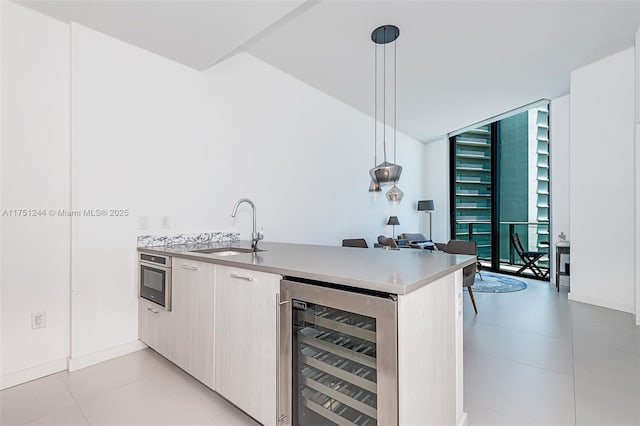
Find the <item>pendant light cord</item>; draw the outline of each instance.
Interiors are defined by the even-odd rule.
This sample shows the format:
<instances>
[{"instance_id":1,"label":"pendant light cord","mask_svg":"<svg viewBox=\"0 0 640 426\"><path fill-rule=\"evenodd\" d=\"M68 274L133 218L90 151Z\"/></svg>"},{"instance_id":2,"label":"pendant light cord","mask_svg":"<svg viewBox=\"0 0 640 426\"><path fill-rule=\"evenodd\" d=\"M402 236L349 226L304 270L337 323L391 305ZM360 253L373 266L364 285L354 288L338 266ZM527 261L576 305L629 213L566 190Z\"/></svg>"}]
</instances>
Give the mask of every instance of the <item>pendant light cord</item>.
<instances>
[{"instance_id":1,"label":"pendant light cord","mask_svg":"<svg viewBox=\"0 0 640 426\"><path fill-rule=\"evenodd\" d=\"M396 159L396 145L397 123L397 107L396 109L397 103L397 53L396 55L397 47L397 39L394 43L394 163L397 164Z\"/></svg>"},{"instance_id":2,"label":"pendant light cord","mask_svg":"<svg viewBox=\"0 0 640 426\"><path fill-rule=\"evenodd\" d=\"M383 142L384 162L387 163L386 152L386 42L383 46ZM386 41L386 26L383 30L383 37Z\"/></svg>"},{"instance_id":3,"label":"pendant light cord","mask_svg":"<svg viewBox=\"0 0 640 426\"><path fill-rule=\"evenodd\" d=\"M377 56L377 46L374 42L374 167L378 166L377 165L377 101L377 61L378 63Z\"/></svg>"}]
</instances>

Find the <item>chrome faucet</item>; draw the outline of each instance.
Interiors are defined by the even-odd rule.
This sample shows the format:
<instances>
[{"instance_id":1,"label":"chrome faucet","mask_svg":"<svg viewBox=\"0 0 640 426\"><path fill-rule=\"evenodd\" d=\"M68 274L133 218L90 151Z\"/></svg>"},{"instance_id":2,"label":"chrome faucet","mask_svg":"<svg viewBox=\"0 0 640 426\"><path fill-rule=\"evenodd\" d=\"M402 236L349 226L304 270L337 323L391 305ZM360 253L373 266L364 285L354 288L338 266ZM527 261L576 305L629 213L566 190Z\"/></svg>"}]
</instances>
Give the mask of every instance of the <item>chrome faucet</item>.
<instances>
[{"instance_id":1,"label":"chrome faucet","mask_svg":"<svg viewBox=\"0 0 640 426\"><path fill-rule=\"evenodd\" d=\"M233 208L231 216L235 218L239 205L244 202L248 203L252 208L253 212L253 223L252 242L251 247L253 251L257 251L258 242L264 238L262 232L257 232L256 227L256 208L254 203L250 199L246 198L242 198L236 202Z\"/></svg>"}]
</instances>

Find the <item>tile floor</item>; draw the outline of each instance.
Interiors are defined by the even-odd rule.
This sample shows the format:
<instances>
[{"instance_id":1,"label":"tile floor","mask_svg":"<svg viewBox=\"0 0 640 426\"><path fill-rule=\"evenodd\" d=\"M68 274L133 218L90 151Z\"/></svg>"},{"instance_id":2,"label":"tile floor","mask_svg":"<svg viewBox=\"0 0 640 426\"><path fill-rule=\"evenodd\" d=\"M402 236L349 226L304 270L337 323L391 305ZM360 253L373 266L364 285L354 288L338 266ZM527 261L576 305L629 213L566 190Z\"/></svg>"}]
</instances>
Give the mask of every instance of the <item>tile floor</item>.
<instances>
[{"instance_id":1,"label":"tile floor","mask_svg":"<svg viewBox=\"0 0 640 426\"><path fill-rule=\"evenodd\" d=\"M479 314L474 316L468 296L464 294L465 410L469 413L469 426L486 425L640 425L640 329L633 326L632 315L567 301L566 289L559 294L547 284L525 279L530 286L524 291L505 294L475 293ZM72 373L62 372L0 392L0 425L257 425L253 420L151 350L144 350Z\"/></svg>"},{"instance_id":2,"label":"tile floor","mask_svg":"<svg viewBox=\"0 0 640 426\"><path fill-rule=\"evenodd\" d=\"M257 425L253 420L238 410L232 405L149 348L94 366L71 373L63 372L1 391L0 396L0 425L218 425L222 426Z\"/></svg>"},{"instance_id":3,"label":"tile floor","mask_svg":"<svg viewBox=\"0 0 640 426\"><path fill-rule=\"evenodd\" d=\"M469 425L569 425L640 426L640 327L635 327L632 315L616 311L568 301L566 288L562 287L559 294L547 283L533 280L523 279L530 286L524 291L500 294L474 293L479 311L477 317L465 293L464 330L464 357L465 409L469 416Z\"/></svg>"}]
</instances>

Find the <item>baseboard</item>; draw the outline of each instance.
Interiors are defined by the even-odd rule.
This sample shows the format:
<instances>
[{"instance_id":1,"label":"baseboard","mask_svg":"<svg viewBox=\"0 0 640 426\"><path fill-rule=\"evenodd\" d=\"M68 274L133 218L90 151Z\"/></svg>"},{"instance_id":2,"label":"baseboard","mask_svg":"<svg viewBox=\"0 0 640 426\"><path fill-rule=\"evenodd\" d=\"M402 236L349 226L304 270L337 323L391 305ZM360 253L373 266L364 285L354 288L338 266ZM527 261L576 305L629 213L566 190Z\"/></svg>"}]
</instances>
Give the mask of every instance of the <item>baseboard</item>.
<instances>
[{"instance_id":1,"label":"baseboard","mask_svg":"<svg viewBox=\"0 0 640 426\"><path fill-rule=\"evenodd\" d=\"M589 297L580 296L572 292L568 293L568 299L572 301L589 304L633 314L634 313L634 309L632 305L622 304L602 299Z\"/></svg>"},{"instance_id":2,"label":"baseboard","mask_svg":"<svg viewBox=\"0 0 640 426\"><path fill-rule=\"evenodd\" d=\"M457 426L467 426L468 424L468 416L466 412L463 412L459 419L458 418Z\"/></svg>"},{"instance_id":3,"label":"baseboard","mask_svg":"<svg viewBox=\"0 0 640 426\"><path fill-rule=\"evenodd\" d=\"M147 348L147 345L138 340L136 340L124 344L75 358L69 358L67 364L67 368L70 372L85 368L105 361Z\"/></svg>"},{"instance_id":4,"label":"baseboard","mask_svg":"<svg viewBox=\"0 0 640 426\"><path fill-rule=\"evenodd\" d=\"M0 390L15 386L24 383L66 370L67 366L67 359L61 359L34 367L0 376Z\"/></svg>"}]
</instances>

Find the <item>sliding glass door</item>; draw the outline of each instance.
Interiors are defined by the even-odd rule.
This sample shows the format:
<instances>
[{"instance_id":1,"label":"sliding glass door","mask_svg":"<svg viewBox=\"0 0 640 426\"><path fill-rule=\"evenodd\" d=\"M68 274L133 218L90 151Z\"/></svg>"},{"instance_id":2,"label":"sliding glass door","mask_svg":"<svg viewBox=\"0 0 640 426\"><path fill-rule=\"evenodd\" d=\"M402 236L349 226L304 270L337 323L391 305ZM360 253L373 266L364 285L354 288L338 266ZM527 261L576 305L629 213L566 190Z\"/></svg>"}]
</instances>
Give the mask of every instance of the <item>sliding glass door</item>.
<instances>
[{"instance_id":1,"label":"sliding glass door","mask_svg":"<svg viewBox=\"0 0 640 426\"><path fill-rule=\"evenodd\" d=\"M550 195L548 106L544 104L478 127L465 130L451 137L451 229L452 239L475 240L478 248L478 256L482 263L496 271L516 273L524 264L513 243L514 233L518 236L525 251L541 251L548 253ZM535 263L544 269L548 267L548 254ZM533 271L527 268L521 272L526 275Z\"/></svg>"}]
</instances>

